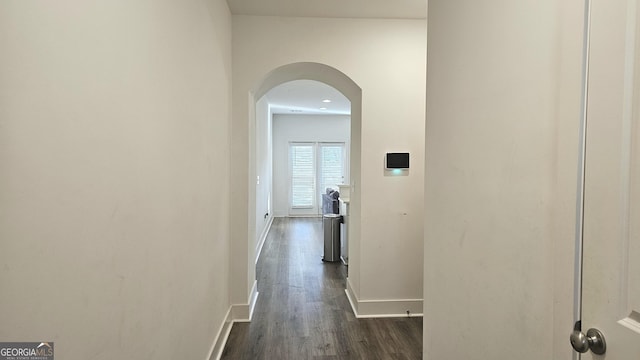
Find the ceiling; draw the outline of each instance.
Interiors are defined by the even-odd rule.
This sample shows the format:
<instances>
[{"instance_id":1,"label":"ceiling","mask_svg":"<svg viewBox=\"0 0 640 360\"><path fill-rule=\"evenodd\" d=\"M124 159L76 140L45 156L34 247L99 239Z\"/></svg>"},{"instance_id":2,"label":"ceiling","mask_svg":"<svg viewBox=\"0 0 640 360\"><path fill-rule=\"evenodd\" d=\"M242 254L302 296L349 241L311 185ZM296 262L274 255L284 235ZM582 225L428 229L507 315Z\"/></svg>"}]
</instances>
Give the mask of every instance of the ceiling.
<instances>
[{"instance_id":1,"label":"ceiling","mask_svg":"<svg viewBox=\"0 0 640 360\"><path fill-rule=\"evenodd\" d=\"M305 0L226 0L233 15L289 16L294 17L319 17L342 18L374 18L397 19L425 19L427 11L427 0L421 0Z\"/></svg>"},{"instance_id":2,"label":"ceiling","mask_svg":"<svg viewBox=\"0 0 640 360\"><path fill-rule=\"evenodd\" d=\"M271 109L274 114L310 114L333 115L337 114L346 115L350 115L350 101L341 93L334 88L318 81L306 80L297 80L284 83L273 88L265 94L267 101L270 105Z\"/></svg>"}]
</instances>

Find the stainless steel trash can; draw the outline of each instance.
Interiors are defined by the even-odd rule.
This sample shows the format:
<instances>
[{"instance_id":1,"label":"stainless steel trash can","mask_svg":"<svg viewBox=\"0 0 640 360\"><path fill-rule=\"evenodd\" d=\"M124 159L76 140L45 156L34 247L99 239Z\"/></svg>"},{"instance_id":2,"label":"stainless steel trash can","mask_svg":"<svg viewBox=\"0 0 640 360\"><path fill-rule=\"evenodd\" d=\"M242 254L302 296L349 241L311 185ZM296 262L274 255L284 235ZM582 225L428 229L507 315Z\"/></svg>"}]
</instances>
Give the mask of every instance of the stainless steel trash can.
<instances>
[{"instance_id":1,"label":"stainless steel trash can","mask_svg":"<svg viewBox=\"0 0 640 360\"><path fill-rule=\"evenodd\" d=\"M335 262L340 261L340 227L343 220L342 216L338 214L324 214L323 217L324 245L324 254L323 261L328 262Z\"/></svg>"}]
</instances>

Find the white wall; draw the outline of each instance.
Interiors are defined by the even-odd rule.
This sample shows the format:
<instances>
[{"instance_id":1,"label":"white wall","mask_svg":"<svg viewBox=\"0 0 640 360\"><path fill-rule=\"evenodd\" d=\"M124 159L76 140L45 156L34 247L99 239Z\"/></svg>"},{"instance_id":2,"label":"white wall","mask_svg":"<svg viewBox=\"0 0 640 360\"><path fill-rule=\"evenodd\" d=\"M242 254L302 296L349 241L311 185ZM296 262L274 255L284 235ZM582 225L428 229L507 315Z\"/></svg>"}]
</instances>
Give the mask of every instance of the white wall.
<instances>
[{"instance_id":1,"label":"white wall","mask_svg":"<svg viewBox=\"0 0 640 360\"><path fill-rule=\"evenodd\" d=\"M256 236L256 254L258 254L261 243L266 235L267 227L273 215L271 202L272 194L272 126L271 113L268 101L266 97L262 97L256 104L256 153L255 157L256 161L256 206L255 210Z\"/></svg>"},{"instance_id":2,"label":"white wall","mask_svg":"<svg viewBox=\"0 0 640 360\"><path fill-rule=\"evenodd\" d=\"M228 275L229 234L228 199L228 172L231 60L231 18L224 0L156 1L152 2L59 0L54 2L30 1L5 1L0 4L0 278L0 339L19 341L55 341L56 359L206 359L229 308Z\"/></svg>"},{"instance_id":3,"label":"white wall","mask_svg":"<svg viewBox=\"0 0 640 360\"><path fill-rule=\"evenodd\" d=\"M233 170L237 180L232 185L237 198L232 209L233 260L234 287L232 296L234 302L246 302L255 270L246 259L254 258L244 244L255 236L247 217L251 213L253 185L248 186L249 175L254 164L252 144L255 127L251 105L247 103L251 92L257 88L272 70L287 64L306 61L326 64L342 72L362 88L362 124L359 135L352 132L352 140L362 136L362 155L360 164L352 164L352 175L361 173L362 183L355 184L355 190L362 197L361 208L353 208L352 219L361 214L359 223L353 228L361 228L361 232L352 244L357 243L360 248L350 254L349 278L355 295L361 300L417 299L421 306L422 291L423 225L424 135L426 22L421 20L374 20L233 16L233 51L234 61L232 142L234 152L239 160ZM398 148L411 153L413 166L408 177L383 176L383 155Z\"/></svg>"},{"instance_id":4,"label":"white wall","mask_svg":"<svg viewBox=\"0 0 640 360\"><path fill-rule=\"evenodd\" d=\"M519 1L429 0L426 151L425 228L425 278L424 359L571 359L571 349L567 340L572 326L573 233L576 189L577 140L580 109L581 29L582 1L531 0Z\"/></svg>"},{"instance_id":5,"label":"white wall","mask_svg":"<svg viewBox=\"0 0 640 360\"><path fill-rule=\"evenodd\" d=\"M348 154L350 135L350 117L342 115L274 115L273 122L273 152L274 156L273 169L273 189L274 211L275 216L289 216L289 200L290 190L288 146L290 142L345 142L346 157L348 160Z\"/></svg>"}]
</instances>

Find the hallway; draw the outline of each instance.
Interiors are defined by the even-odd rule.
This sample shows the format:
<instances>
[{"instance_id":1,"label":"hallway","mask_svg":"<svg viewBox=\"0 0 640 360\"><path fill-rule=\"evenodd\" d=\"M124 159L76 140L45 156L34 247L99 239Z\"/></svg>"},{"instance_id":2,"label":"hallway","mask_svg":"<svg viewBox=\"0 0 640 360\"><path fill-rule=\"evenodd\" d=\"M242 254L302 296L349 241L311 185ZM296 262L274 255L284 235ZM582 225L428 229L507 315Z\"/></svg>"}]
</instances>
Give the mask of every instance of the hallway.
<instances>
[{"instance_id":1,"label":"hallway","mask_svg":"<svg viewBox=\"0 0 640 360\"><path fill-rule=\"evenodd\" d=\"M325 263L321 262L322 250L322 220L317 218L275 218L256 268L259 296L251 323L234 323L221 359L381 359L422 359L422 318L358 319L354 316L344 291L345 287L346 267L339 263Z\"/></svg>"}]
</instances>

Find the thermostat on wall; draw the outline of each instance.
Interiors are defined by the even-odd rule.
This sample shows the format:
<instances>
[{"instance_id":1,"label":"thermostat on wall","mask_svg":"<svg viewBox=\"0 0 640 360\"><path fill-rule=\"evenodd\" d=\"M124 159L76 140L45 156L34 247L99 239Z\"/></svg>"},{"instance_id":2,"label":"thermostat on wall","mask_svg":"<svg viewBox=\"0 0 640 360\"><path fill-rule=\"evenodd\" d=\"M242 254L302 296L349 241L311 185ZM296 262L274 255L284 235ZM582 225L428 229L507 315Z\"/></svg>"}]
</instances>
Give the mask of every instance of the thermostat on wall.
<instances>
[{"instance_id":1,"label":"thermostat on wall","mask_svg":"<svg viewBox=\"0 0 640 360\"><path fill-rule=\"evenodd\" d=\"M386 158L385 165L386 169L409 169L409 153L387 153Z\"/></svg>"}]
</instances>

